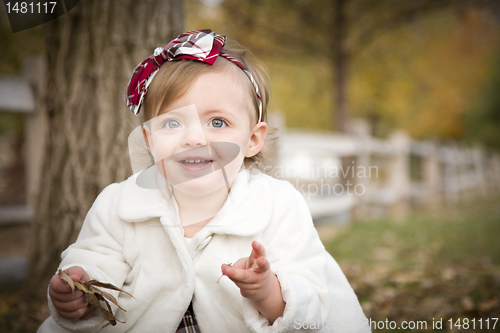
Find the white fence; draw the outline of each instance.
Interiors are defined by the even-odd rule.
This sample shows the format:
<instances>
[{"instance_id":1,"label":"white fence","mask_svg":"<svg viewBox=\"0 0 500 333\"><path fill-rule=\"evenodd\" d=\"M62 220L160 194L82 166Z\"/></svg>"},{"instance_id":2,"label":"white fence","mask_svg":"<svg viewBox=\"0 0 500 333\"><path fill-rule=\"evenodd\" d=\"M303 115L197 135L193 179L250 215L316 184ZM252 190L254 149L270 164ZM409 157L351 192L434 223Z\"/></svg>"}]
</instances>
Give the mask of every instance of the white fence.
<instances>
[{"instance_id":1,"label":"white fence","mask_svg":"<svg viewBox=\"0 0 500 333\"><path fill-rule=\"evenodd\" d=\"M471 196L498 193L500 189L500 157L499 153L487 152L479 147L460 147L457 143L441 144L433 142L415 141L403 132L397 131L386 140L370 137L367 124L359 120L352 123L350 134L340 134L298 131L286 129L281 125L285 122L276 115L271 120L280 129L278 154L274 170L267 170L276 177L288 180L303 194L315 219L325 217L342 221L348 221L354 218L374 218L387 215L397 217L406 213L409 208L425 205L438 205Z\"/></svg>"},{"instance_id":2,"label":"white fence","mask_svg":"<svg viewBox=\"0 0 500 333\"><path fill-rule=\"evenodd\" d=\"M347 221L353 218L371 218L386 215L398 216L405 213L410 207L454 201L462 197L480 194L498 193L500 189L500 157L498 153L487 152L479 147L460 147L456 144L441 145L433 142L414 141L403 132L396 132L386 140L374 138L369 135L368 126L362 121L352 122L350 134L339 134L290 130L285 128L283 118L276 114L270 118L270 123L280 129L278 154L274 169L268 172L276 177L288 180L301 191L306 199L314 218L328 217L343 221ZM43 96L45 72L42 58L34 58L25 62L22 78L0 77L0 111L27 113L25 147L26 167L26 186L28 205L19 207L0 207L0 224L31 220L32 210L40 176L41 156L46 134L45 118L36 110L37 98Z\"/></svg>"}]
</instances>

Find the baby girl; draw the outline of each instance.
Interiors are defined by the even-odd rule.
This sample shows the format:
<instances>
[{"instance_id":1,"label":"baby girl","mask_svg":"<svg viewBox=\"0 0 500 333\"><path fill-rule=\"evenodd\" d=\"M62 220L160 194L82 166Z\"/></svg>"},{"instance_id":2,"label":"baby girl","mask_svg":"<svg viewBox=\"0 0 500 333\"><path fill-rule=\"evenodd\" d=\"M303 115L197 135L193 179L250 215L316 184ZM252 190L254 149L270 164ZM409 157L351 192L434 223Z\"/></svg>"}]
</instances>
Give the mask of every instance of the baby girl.
<instances>
[{"instance_id":1,"label":"baby girl","mask_svg":"<svg viewBox=\"0 0 500 333\"><path fill-rule=\"evenodd\" d=\"M84 221L79 237L62 255L61 269L67 270L73 280L97 280L116 285L135 297L115 293L118 303L126 312L113 305L113 311L120 323L112 327L99 311L86 303L83 292L78 291L72 296L70 287L56 274L51 280L49 288L50 315L38 332L201 332L205 333L318 331L325 332L371 332L356 296L338 265L321 243L304 199L290 183L270 177L259 170L265 151L268 90L259 72L244 57L243 51L225 46L225 37L206 29L182 34L142 62L135 70L127 88L127 104L136 115L142 110L145 122L139 132L151 156L151 164L122 183L109 185L97 198Z\"/></svg>"}]
</instances>

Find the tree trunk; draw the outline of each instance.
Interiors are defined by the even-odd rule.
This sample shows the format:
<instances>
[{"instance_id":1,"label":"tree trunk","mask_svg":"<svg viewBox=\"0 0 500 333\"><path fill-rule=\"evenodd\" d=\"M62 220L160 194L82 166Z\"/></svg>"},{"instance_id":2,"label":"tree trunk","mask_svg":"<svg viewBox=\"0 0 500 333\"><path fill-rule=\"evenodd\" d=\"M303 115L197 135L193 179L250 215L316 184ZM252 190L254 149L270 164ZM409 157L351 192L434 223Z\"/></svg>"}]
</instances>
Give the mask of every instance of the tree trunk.
<instances>
[{"instance_id":1,"label":"tree trunk","mask_svg":"<svg viewBox=\"0 0 500 333\"><path fill-rule=\"evenodd\" d=\"M33 228L29 258L28 280L30 289L40 289L54 273L60 261L61 252L76 239L86 214L99 192L110 183L122 181L132 174L129 157L127 139L132 129L140 124L140 117L135 117L125 104L125 87L135 66L153 52L154 48L163 46L183 30L183 11L182 0L108 0L84 0L69 12L58 19L46 24L45 33L47 60L47 91L43 107L48 122L48 135Z\"/></svg>"},{"instance_id":2,"label":"tree trunk","mask_svg":"<svg viewBox=\"0 0 500 333\"><path fill-rule=\"evenodd\" d=\"M348 110L346 98L346 92L347 60L346 45L345 41L347 34L347 24L345 14L345 0L335 0L335 19L333 25L334 30L332 35L333 39L332 45L333 49L333 66L335 74L334 76L335 98L335 105L336 109L335 116L333 120L336 124L336 127L339 132L346 132L347 128L347 121Z\"/></svg>"}]
</instances>

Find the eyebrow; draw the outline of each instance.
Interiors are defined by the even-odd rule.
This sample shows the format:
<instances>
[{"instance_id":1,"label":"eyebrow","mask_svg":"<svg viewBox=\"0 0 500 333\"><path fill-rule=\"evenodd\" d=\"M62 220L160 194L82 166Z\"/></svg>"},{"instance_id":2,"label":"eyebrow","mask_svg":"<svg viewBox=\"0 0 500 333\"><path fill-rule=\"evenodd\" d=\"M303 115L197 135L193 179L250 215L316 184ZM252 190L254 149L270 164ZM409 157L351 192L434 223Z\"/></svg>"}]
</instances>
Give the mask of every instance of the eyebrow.
<instances>
[{"instance_id":1,"label":"eyebrow","mask_svg":"<svg viewBox=\"0 0 500 333\"><path fill-rule=\"evenodd\" d=\"M232 117L236 117L235 116L233 113L226 109L212 109L208 110L201 114L205 115L218 114L223 114L221 115L227 114Z\"/></svg>"}]
</instances>

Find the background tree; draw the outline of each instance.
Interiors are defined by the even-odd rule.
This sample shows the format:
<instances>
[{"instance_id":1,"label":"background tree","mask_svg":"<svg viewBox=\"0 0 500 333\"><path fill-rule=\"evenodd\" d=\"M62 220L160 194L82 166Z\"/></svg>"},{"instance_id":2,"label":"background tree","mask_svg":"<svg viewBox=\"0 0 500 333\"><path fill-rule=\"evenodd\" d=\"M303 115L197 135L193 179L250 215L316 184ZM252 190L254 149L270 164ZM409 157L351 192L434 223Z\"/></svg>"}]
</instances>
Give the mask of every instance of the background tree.
<instances>
[{"instance_id":1,"label":"background tree","mask_svg":"<svg viewBox=\"0 0 500 333\"><path fill-rule=\"evenodd\" d=\"M234 0L223 0L220 5L217 20L201 19L202 24L206 22L241 42L262 57L280 59L275 61L295 62L300 69L295 74L303 90L332 89L329 97L332 101L328 118L323 117L320 123L328 123L330 128L346 131L349 116L354 113L351 102L352 88L350 83L354 69L354 64L358 65L357 59L375 44L385 37L406 26L414 26L437 13L441 13L446 20L448 14L459 17L472 8L498 12L498 2L483 0L476 1L464 0L434 0L412 1L388 0L375 1L365 0L288 0L252 0L243 2ZM374 110L368 110L366 115L375 125L381 116ZM392 43L383 56L390 56L388 52L397 53L400 40ZM310 69L317 74L305 82L304 72ZM319 84L309 82L321 80ZM439 32L437 28L431 31Z\"/></svg>"},{"instance_id":2,"label":"background tree","mask_svg":"<svg viewBox=\"0 0 500 333\"><path fill-rule=\"evenodd\" d=\"M87 212L99 192L110 183L125 180L131 173L128 151L127 139L132 129L140 123L140 119L134 116L125 105L124 90L134 67L157 47L163 45L183 30L183 11L182 0L147 0L143 1L127 0L99 1L83 1L67 14L44 25L47 63L47 90L43 105L48 124L48 136L45 150L40 192L33 225L28 277L34 287L42 290L60 262L60 253L75 240Z\"/></svg>"},{"instance_id":3,"label":"background tree","mask_svg":"<svg viewBox=\"0 0 500 333\"><path fill-rule=\"evenodd\" d=\"M470 112L466 114L466 121L468 128L466 136L469 141L476 143L483 143L489 148L500 150L500 97L499 93L500 89L500 56L493 59L492 70L479 99L471 107Z\"/></svg>"}]
</instances>

